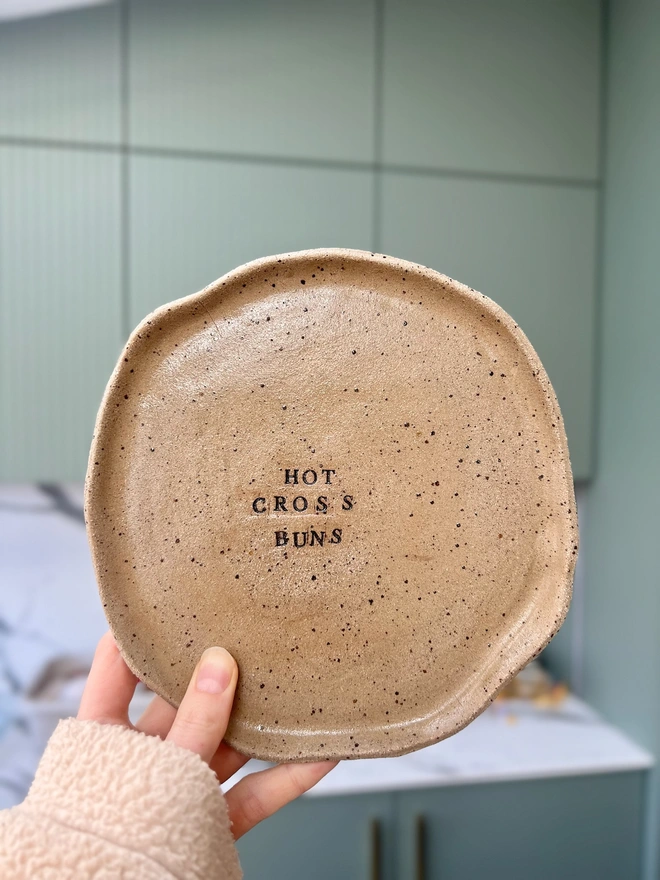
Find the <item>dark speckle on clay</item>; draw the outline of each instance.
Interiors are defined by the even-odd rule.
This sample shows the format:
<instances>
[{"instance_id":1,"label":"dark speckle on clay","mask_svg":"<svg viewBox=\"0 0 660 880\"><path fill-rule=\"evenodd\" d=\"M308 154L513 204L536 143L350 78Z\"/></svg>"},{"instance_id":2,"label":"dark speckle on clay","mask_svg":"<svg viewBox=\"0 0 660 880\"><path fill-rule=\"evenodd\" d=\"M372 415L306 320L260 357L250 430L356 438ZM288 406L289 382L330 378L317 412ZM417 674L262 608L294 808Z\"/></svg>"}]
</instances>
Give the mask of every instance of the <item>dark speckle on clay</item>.
<instances>
[{"instance_id":1,"label":"dark speckle on clay","mask_svg":"<svg viewBox=\"0 0 660 880\"><path fill-rule=\"evenodd\" d=\"M225 646L240 663L238 699L226 739L244 754L277 761L398 755L450 736L482 711L500 689L554 635L568 608L577 544L577 523L567 446L557 400L535 352L513 320L483 295L430 270L375 253L321 250L270 258L241 267L193 296L157 310L133 333L111 380L97 420L86 484L86 518L102 600L113 631L131 668L168 701L178 705L201 651L212 643Z\"/></svg>"}]
</instances>

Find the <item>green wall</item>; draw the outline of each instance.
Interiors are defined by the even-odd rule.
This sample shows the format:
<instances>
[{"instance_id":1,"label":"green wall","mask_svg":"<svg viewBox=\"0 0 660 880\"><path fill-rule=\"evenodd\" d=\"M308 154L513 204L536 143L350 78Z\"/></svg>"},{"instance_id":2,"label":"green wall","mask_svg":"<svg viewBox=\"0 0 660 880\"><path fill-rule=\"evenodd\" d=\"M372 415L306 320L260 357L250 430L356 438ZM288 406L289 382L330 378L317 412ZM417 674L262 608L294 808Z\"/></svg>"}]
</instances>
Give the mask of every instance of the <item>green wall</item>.
<instances>
[{"instance_id":1,"label":"green wall","mask_svg":"<svg viewBox=\"0 0 660 880\"><path fill-rule=\"evenodd\" d=\"M609 9L608 30L603 262L600 341L600 400L597 422L598 454L595 480L588 490L582 546L587 584L585 599L585 696L602 712L655 754L660 754L660 566L657 559L660 540L660 341L660 287L658 279L658 254L660 239L660 5L654 0L613 0ZM660 824L656 821L649 833L650 857L657 845ZM657 801L657 779L650 800ZM657 877L656 869L649 870L648 877Z\"/></svg>"},{"instance_id":2,"label":"green wall","mask_svg":"<svg viewBox=\"0 0 660 880\"><path fill-rule=\"evenodd\" d=\"M599 185L600 2L594 0L335 0L189 0L125 0L91 8L0 25L0 480L82 479L97 405L122 343L134 324L157 305L195 291L240 263L270 253L320 246L346 246L383 251L425 263L482 290L509 310L528 334L549 371L564 413L575 474L585 478L591 472L597 212Z\"/></svg>"}]
</instances>

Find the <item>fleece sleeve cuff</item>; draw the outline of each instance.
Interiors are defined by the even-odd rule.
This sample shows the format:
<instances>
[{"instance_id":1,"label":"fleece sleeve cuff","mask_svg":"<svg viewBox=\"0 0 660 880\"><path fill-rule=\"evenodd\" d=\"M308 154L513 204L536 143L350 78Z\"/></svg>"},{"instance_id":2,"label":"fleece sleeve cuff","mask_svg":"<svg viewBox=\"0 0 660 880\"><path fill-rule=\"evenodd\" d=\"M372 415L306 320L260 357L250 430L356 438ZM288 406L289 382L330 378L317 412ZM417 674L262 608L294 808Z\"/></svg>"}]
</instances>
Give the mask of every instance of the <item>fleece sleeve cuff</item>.
<instances>
[{"instance_id":1,"label":"fleece sleeve cuff","mask_svg":"<svg viewBox=\"0 0 660 880\"><path fill-rule=\"evenodd\" d=\"M226 804L214 773L198 756L171 743L117 726L70 719L60 722L47 747L25 803L0 815L0 874L7 879L75 877L174 878L178 880L240 880L241 871L230 828Z\"/></svg>"}]
</instances>

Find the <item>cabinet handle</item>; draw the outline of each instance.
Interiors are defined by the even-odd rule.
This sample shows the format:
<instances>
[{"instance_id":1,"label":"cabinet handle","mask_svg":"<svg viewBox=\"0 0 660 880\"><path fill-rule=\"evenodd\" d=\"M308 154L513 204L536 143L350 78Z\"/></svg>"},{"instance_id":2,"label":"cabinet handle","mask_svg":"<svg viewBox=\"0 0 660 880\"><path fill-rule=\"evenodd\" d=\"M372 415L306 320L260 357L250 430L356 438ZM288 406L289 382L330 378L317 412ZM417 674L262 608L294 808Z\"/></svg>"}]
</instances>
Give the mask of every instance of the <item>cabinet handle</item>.
<instances>
[{"instance_id":1,"label":"cabinet handle","mask_svg":"<svg viewBox=\"0 0 660 880\"><path fill-rule=\"evenodd\" d=\"M369 874L369 880L380 880L381 876L381 823L379 819L375 818L370 821L369 830L369 847L370 849L369 858L370 869Z\"/></svg>"},{"instance_id":2,"label":"cabinet handle","mask_svg":"<svg viewBox=\"0 0 660 880\"><path fill-rule=\"evenodd\" d=\"M425 880L426 876L426 865L425 861L426 841L426 821L424 815L417 815L415 818L414 837L415 845L415 872L414 876L415 880Z\"/></svg>"}]
</instances>

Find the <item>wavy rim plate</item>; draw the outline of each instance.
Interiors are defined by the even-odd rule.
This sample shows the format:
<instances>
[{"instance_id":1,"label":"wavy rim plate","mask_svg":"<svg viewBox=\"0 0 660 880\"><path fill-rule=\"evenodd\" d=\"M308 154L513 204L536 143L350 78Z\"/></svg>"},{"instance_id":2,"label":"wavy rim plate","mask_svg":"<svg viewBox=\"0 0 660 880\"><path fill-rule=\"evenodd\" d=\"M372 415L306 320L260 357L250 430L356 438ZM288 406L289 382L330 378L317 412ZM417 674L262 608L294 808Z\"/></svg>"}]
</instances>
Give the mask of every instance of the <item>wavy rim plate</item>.
<instances>
[{"instance_id":1,"label":"wavy rim plate","mask_svg":"<svg viewBox=\"0 0 660 880\"><path fill-rule=\"evenodd\" d=\"M245 754L267 760L312 760L401 754L441 740L467 725L558 630L568 609L577 550L577 522L570 463L561 414L547 374L524 333L506 312L484 295L426 267L378 254L338 249L320 249L264 258L237 268L200 292L158 308L133 331L107 386L96 423L86 482L86 521L99 588L112 631L130 668L156 692L177 706L198 656L207 645L220 642L236 656L240 670L238 694L226 741Z\"/></svg>"}]
</instances>

